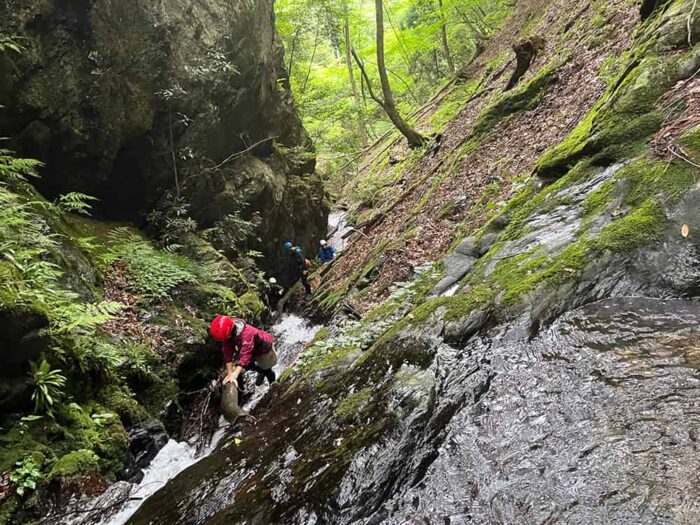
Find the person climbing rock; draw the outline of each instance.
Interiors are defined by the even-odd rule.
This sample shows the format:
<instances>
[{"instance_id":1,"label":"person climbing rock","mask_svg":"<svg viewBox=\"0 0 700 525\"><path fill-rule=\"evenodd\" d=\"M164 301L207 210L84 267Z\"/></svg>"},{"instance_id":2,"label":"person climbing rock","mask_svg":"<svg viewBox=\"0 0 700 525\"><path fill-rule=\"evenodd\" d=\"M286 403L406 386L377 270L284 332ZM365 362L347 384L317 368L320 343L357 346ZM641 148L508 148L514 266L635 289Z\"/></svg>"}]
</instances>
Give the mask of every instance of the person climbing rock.
<instances>
[{"instance_id":1,"label":"person climbing rock","mask_svg":"<svg viewBox=\"0 0 700 525\"><path fill-rule=\"evenodd\" d=\"M335 258L336 253L336 249L332 246L325 240L322 240L320 243L319 256L322 263L325 264L332 262Z\"/></svg>"},{"instance_id":2,"label":"person climbing rock","mask_svg":"<svg viewBox=\"0 0 700 525\"><path fill-rule=\"evenodd\" d=\"M282 286L279 285L276 278L272 277L269 281L268 289L266 295L267 313L265 322L274 323L277 317L281 314L283 306L282 300L284 296L285 292Z\"/></svg>"},{"instance_id":3,"label":"person climbing rock","mask_svg":"<svg viewBox=\"0 0 700 525\"><path fill-rule=\"evenodd\" d=\"M233 382L241 393L243 385L239 383L238 378L247 370L258 372L256 385L261 386L266 378L270 384L277 380L272 368L277 362L277 356L274 348L272 336L240 319L235 319L228 316L220 315L215 318L211 324L210 331L214 340L222 343L222 349L226 371L226 376L223 383Z\"/></svg>"},{"instance_id":4,"label":"person climbing rock","mask_svg":"<svg viewBox=\"0 0 700 525\"><path fill-rule=\"evenodd\" d=\"M310 296L312 292L308 279L310 263L305 257L301 248L295 246L290 242L286 242L283 246L285 250L289 253L292 258L294 266L293 271L294 278L293 281L301 281L302 284L306 292L307 296Z\"/></svg>"}]
</instances>

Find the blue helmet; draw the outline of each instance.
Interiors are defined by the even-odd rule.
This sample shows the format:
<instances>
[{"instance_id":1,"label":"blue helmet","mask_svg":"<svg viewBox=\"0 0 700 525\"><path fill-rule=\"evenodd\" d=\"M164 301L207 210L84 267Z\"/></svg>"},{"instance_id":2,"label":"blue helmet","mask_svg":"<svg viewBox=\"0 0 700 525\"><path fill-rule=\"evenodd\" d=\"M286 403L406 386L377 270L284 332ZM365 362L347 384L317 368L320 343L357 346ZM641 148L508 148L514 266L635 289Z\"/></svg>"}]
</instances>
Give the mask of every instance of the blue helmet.
<instances>
[{"instance_id":1,"label":"blue helmet","mask_svg":"<svg viewBox=\"0 0 700 525\"><path fill-rule=\"evenodd\" d=\"M285 250L289 250L293 248L293 244L291 242L288 242L284 243L283 247Z\"/></svg>"}]
</instances>

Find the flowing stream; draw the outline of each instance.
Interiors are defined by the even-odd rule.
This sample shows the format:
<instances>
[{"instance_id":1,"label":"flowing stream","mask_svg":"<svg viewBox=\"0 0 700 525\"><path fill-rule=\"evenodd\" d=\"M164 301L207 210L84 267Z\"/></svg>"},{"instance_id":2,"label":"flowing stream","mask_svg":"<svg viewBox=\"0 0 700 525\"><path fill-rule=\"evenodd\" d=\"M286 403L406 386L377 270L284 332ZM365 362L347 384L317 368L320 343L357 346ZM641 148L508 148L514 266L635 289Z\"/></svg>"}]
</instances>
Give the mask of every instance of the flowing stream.
<instances>
[{"instance_id":1,"label":"flowing stream","mask_svg":"<svg viewBox=\"0 0 700 525\"><path fill-rule=\"evenodd\" d=\"M245 436L251 446L221 446L207 458L184 471L145 503L129 524L321 523L404 524L564 523L571 524L612 523L700 523L700 407L700 303L691 301L620 297L588 305L567 313L532 339L519 321L499 326L461 346L450 346L436 337L432 349L432 362L426 367L405 363L385 389L373 385L384 406L382 414L365 414L357 427L339 426L333 419L333 404L317 397L312 403L292 391L261 407L267 426ZM345 441L376 424L380 416L393 421L348 457L341 454Z\"/></svg>"},{"instance_id":2,"label":"flowing stream","mask_svg":"<svg viewBox=\"0 0 700 525\"><path fill-rule=\"evenodd\" d=\"M113 485L103 494L97 498L84 498L70 507L73 513L61 519L49 520L45 523L79 525L97 524L102 525L124 525L146 500L181 472L211 454L221 444L236 438L241 432L234 432L222 418L219 430L215 433L209 446L204 450L198 453L195 447L186 442L178 442L171 440L167 443L144 471L144 479L137 485L125 482L119 482ZM275 337L278 362L274 369L278 376L287 368L293 364L306 343L312 339L320 327L309 325L305 319L292 314L285 314L271 330ZM269 385L258 386L244 407L248 411L252 410L268 392ZM253 379L247 378L247 388L253 387Z\"/></svg>"},{"instance_id":3,"label":"flowing stream","mask_svg":"<svg viewBox=\"0 0 700 525\"><path fill-rule=\"evenodd\" d=\"M348 243L348 239L343 237L353 229L347 222L347 212L342 210L335 210L329 215L328 224L328 240L331 245L336 248L339 252L345 249Z\"/></svg>"}]
</instances>

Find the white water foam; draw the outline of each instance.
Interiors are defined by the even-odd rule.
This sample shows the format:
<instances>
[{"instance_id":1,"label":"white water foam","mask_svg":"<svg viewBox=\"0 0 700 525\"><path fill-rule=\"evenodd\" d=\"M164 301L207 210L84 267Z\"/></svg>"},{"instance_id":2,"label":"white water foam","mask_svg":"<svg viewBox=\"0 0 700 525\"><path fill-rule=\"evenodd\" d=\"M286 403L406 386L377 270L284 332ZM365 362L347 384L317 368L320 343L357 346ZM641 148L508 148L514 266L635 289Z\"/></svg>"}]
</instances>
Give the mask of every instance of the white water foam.
<instances>
[{"instance_id":1,"label":"white water foam","mask_svg":"<svg viewBox=\"0 0 700 525\"><path fill-rule=\"evenodd\" d=\"M276 346L278 349L278 354L284 353L284 347L310 342L322 326L312 326L302 317L292 314L284 314L280 320L272 329L272 333L276 336ZM281 361L288 356L279 355Z\"/></svg>"},{"instance_id":2,"label":"white water foam","mask_svg":"<svg viewBox=\"0 0 700 525\"><path fill-rule=\"evenodd\" d=\"M144 478L140 483L125 491L123 486L113 486L115 494L111 495L107 492L92 503L90 507L99 508L112 499L117 499L118 494L128 493L129 499L116 514L105 516L97 522L101 525L124 525L146 500L164 486L169 481L187 468L208 455L214 450L224 435L229 425L222 418L218 429L214 434L208 447L198 453L196 448L185 442L178 442L171 440L163 447L144 471ZM84 516L65 523L84 523Z\"/></svg>"},{"instance_id":3,"label":"white water foam","mask_svg":"<svg viewBox=\"0 0 700 525\"><path fill-rule=\"evenodd\" d=\"M353 229L347 223L347 211L334 211L329 216L328 223L329 237L328 242L339 251L344 250L348 243L348 240L343 238L343 236Z\"/></svg>"},{"instance_id":4,"label":"white water foam","mask_svg":"<svg viewBox=\"0 0 700 525\"><path fill-rule=\"evenodd\" d=\"M271 331L275 341L275 347L278 357L278 363L273 369L278 378L283 371L292 366L303 349L305 345L313 339L322 326L308 324L308 320L293 314L284 314L278 322L273 326ZM242 408L250 413L269 390L269 386L266 382L262 385L254 387L254 391L249 401ZM246 388L250 388L253 383L254 374L248 373Z\"/></svg>"}]
</instances>

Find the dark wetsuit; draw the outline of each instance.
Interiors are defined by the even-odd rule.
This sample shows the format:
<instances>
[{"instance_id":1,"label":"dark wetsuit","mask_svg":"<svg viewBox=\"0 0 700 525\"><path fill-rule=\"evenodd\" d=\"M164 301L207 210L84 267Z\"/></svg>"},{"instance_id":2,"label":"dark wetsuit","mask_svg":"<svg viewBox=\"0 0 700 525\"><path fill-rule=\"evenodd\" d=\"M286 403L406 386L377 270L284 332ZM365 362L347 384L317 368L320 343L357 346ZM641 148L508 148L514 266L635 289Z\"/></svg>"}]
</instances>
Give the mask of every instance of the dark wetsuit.
<instances>
[{"instance_id":1,"label":"dark wetsuit","mask_svg":"<svg viewBox=\"0 0 700 525\"><path fill-rule=\"evenodd\" d=\"M312 293L310 285L308 281L308 269L306 265L306 259L301 249L297 247L293 249L291 254L295 264L295 281L300 280L307 294L310 295Z\"/></svg>"}]
</instances>

